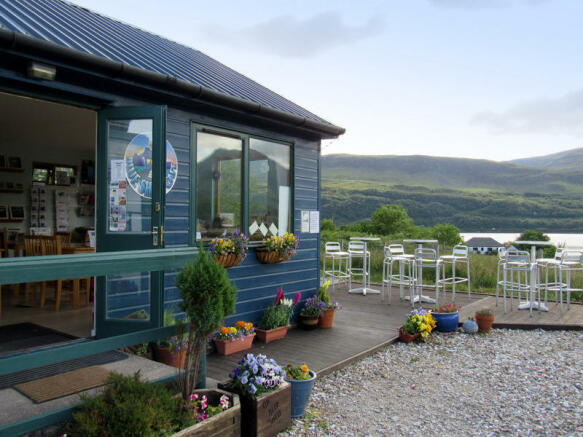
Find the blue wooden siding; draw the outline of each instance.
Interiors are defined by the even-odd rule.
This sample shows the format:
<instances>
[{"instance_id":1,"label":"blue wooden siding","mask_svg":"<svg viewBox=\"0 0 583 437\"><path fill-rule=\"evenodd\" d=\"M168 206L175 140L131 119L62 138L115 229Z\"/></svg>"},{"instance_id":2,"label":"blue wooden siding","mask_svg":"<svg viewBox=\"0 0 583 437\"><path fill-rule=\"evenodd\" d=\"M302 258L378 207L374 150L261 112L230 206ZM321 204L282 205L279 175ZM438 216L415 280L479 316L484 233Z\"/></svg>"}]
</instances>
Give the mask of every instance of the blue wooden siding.
<instances>
[{"instance_id":1,"label":"blue wooden siding","mask_svg":"<svg viewBox=\"0 0 583 437\"><path fill-rule=\"evenodd\" d=\"M287 262L273 265L263 265L258 262L253 250L249 251L247 258L238 266L229 269L228 272L238 289L236 313L225 322L230 323L241 319L257 323L265 308L273 302L278 288L282 287L286 296L293 297L296 292L302 292L302 299L312 296L316 292L319 282L319 234L300 234L300 247L298 253ZM189 202L191 197L189 191L190 162L189 157L190 131L191 121L204 124L216 124L216 120L197 114L189 113L169 108L167 123L167 138L176 151L179 162L179 176L173 190L167 195L165 217L166 247L188 246L189 242ZM249 127L218 121L221 125L234 130L294 143L294 229L297 235L300 229L300 217L302 209L319 209L318 184L318 173L319 161L318 142L295 138L275 132L255 130ZM165 273L165 309L175 311L180 301L179 293L175 286L176 272L171 271Z\"/></svg>"}]
</instances>

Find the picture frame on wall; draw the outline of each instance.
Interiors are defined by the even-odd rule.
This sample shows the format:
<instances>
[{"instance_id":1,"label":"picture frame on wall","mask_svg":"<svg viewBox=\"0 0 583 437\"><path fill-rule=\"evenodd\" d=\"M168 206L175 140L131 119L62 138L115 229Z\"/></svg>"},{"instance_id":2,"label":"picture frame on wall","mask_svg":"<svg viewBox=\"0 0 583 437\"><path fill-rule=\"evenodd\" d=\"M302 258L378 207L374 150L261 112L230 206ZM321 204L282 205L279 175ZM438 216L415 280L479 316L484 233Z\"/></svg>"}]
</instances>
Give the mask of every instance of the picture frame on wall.
<instances>
[{"instance_id":1,"label":"picture frame on wall","mask_svg":"<svg viewBox=\"0 0 583 437\"><path fill-rule=\"evenodd\" d=\"M22 162L20 157L9 157L8 164L9 164L9 168L16 169L21 169L22 167Z\"/></svg>"},{"instance_id":2,"label":"picture frame on wall","mask_svg":"<svg viewBox=\"0 0 583 437\"><path fill-rule=\"evenodd\" d=\"M14 220L23 220L25 217L25 209L23 205L11 205L10 208L10 218Z\"/></svg>"},{"instance_id":3,"label":"picture frame on wall","mask_svg":"<svg viewBox=\"0 0 583 437\"><path fill-rule=\"evenodd\" d=\"M0 205L0 220L6 220L10 218L9 215L9 209L8 205Z\"/></svg>"}]
</instances>

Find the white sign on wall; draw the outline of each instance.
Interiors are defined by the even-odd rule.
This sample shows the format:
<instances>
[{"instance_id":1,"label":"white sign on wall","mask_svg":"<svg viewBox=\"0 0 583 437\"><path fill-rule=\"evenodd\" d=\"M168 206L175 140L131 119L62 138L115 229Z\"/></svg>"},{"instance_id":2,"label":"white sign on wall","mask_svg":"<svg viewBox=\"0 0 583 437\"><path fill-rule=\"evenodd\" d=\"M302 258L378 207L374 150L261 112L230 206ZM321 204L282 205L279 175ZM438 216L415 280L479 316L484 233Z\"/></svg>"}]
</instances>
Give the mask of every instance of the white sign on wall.
<instances>
[{"instance_id":1,"label":"white sign on wall","mask_svg":"<svg viewBox=\"0 0 583 437\"><path fill-rule=\"evenodd\" d=\"M302 210L301 213L301 233L319 233L320 222L319 217L319 211L315 210Z\"/></svg>"}]
</instances>

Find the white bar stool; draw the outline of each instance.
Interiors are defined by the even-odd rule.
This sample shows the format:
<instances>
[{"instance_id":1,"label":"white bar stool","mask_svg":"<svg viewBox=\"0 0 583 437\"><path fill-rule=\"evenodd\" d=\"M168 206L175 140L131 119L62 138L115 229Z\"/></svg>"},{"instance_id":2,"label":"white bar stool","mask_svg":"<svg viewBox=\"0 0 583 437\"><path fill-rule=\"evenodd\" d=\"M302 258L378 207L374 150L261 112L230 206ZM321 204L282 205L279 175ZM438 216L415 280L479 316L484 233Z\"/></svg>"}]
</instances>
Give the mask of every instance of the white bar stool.
<instances>
[{"instance_id":1,"label":"white bar stool","mask_svg":"<svg viewBox=\"0 0 583 437\"><path fill-rule=\"evenodd\" d=\"M436 291L436 295L435 304L438 301L440 284L439 275L440 274L439 269L437 253L436 249L426 248L415 248L414 257L416 265L416 270L415 283L418 290L418 296L411 295L411 301L412 305L416 302L427 301L427 298L422 295L423 287L434 288ZM424 284L423 279L423 269L432 268L434 269L434 278L435 280L433 284ZM431 303L433 303L433 299L431 299Z\"/></svg>"},{"instance_id":2,"label":"white bar stool","mask_svg":"<svg viewBox=\"0 0 583 437\"><path fill-rule=\"evenodd\" d=\"M503 265L503 285L504 313L507 313L507 305L506 301L507 293L510 293L510 309L513 310L513 300L515 292L518 296L519 304L520 305L521 294L527 295L530 303L530 314L531 318L534 299L537 293L536 278L536 263L531 264L529 251L507 251L505 258L505 262ZM538 293L538 304L540 307L540 290ZM510 273L510 279L508 276Z\"/></svg>"},{"instance_id":3,"label":"white bar stool","mask_svg":"<svg viewBox=\"0 0 583 437\"><path fill-rule=\"evenodd\" d=\"M384 246L384 255L382 279L382 301L385 301L385 284L388 289L388 303L391 303L393 285L399 285L400 289L400 294L401 300L404 296L403 287L409 285L411 297L415 282L415 262L414 255L409 254L405 254L403 244L393 244ZM393 273L393 265L398 262L398 273Z\"/></svg>"},{"instance_id":4,"label":"white bar stool","mask_svg":"<svg viewBox=\"0 0 583 437\"><path fill-rule=\"evenodd\" d=\"M570 299L572 291L581 292L583 288L578 288L572 287L572 273L579 271L579 272L583 271L583 251L563 250L561 254L561 259L558 265L559 278L558 285L548 287L548 290L556 291L559 294L561 313L563 313L563 293L567 294L567 309L570 310Z\"/></svg>"},{"instance_id":5,"label":"white bar stool","mask_svg":"<svg viewBox=\"0 0 583 437\"><path fill-rule=\"evenodd\" d=\"M438 262L442 268L442 273L440 276L440 284L443 286L444 298L447 284L452 286L452 302L455 302L456 286L457 284L466 283L468 284L468 297L471 296L470 271L469 250L467 246L463 245L455 245L451 255L446 255L440 256ZM456 276L456 265L461 263L465 263L466 267L466 277ZM452 273L451 277L447 277L446 272L446 267L448 264L452 266Z\"/></svg>"},{"instance_id":6,"label":"white bar stool","mask_svg":"<svg viewBox=\"0 0 583 437\"><path fill-rule=\"evenodd\" d=\"M324 279L329 277L334 288L336 283L342 280L348 280L349 276L348 269L349 253L345 251L342 251L342 245L338 242L328 242L325 244L324 265ZM331 269L327 269L327 261L331 260Z\"/></svg>"},{"instance_id":7,"label":"white bar stool","mask_svg":"<svg viewBox=\"0 0 583 437\"><path fill-rule=\"evenodd\" d=\"M362 241L355 240L353 241L349 241L348 247L349 261L348 265L349 283L349 293L352 289L352 282L353 276L358 276L363 277L363 284L365 284L365 288L370 286L370 252L366 250L366 244ZM362 259L362 267L355 267L353 263L355 259Z\"/></svg>"}]
</instances>

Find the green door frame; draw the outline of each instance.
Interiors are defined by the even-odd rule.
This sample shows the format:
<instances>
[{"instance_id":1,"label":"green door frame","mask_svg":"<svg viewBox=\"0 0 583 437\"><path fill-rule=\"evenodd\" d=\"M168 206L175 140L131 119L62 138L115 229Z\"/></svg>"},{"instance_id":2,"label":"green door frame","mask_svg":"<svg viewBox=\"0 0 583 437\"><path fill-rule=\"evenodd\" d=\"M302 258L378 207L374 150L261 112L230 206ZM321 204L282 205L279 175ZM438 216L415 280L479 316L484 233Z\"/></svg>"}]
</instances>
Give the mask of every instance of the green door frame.
<instances>
[{"instance_id":1,"label":"green door frame","mask_svg":"<svg viewBox=\"0 0 583 437\"><path fill-rule=\"evenodd\" d=\"M163 235L165 200L166 155L166 114L167 110L165 106L145 106L141 107L114 107L102 109L98 114L97 168L96 189L97 204L96 213L96 252L110 252L128 250L154 249L163 247ZM109 120L139 120L152 119L152 166L151 229L141 233L108 232L109 212L109 201L108 146ZM100 338L129 333L163 326L164 296L164 271L151 271L150 276L150 312L148 320L130 319L112 319L107 317L107 283L105 275L96 279L96 336Z\"/></svg>"}]
</instances>

